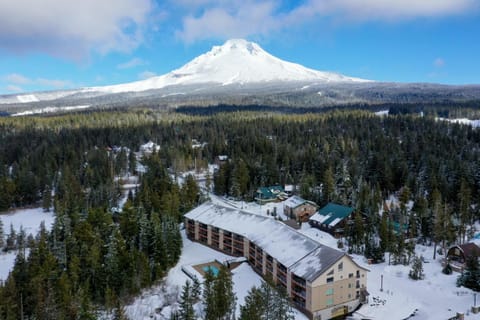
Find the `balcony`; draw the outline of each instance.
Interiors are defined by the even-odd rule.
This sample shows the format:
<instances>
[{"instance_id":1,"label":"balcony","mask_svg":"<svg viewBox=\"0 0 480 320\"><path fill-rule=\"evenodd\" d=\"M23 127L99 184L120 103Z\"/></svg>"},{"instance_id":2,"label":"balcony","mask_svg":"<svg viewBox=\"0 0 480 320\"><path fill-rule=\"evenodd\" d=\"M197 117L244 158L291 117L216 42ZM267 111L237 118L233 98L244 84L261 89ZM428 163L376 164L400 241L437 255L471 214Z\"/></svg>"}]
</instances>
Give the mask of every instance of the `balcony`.
<instances>
[{"instance_id":1,"label":"balcony","mask_svg":"<svg viewBox=\"0 0 480 320\"><path fill-rule=\"evenodd\" d=\"M305 279L304 279L293 274L292 275L292 283L300 287L304 288L306 287L306 283Z\"/></svg>"},{"instance_id":2,"label":"balcony","mask_svg":"<svg viewBox=\"0 0 480 320\"><path fill-rule=\"evenodd\" d=\"M295 305L303 309L305 309L305 300L302 298L298 296L294 295L293 299L292 300Z\"/></svg>"},{"instance_id":3,"label":"balcony","mask_svg":"<svg viewBox=\"0 0 480 320\"><path fill-rule=\"evenodd\" d=\"M235 234L234 233L233 238L234 240L239 241L243 243L243 236L242 236Z\"/></svg>"},{"instance_id":4,"label":"balcony","mask_svg":"<svg viewBox=\"0 0 480 320\"><path fill-rule=\"evenodd\" d=\"M242 244L235 242L234 241L233 246L234 248L241 249L243 252L243 242Z\"/></svg>"},{"instance_id":5,"label":"balcony","mask_svg":"<svg viewBox=\"0 0 480 320\"><path fill-rule=\"evenodd\" d=\"M298 289L298 287L294 287L296 288L292 289L292 294L296 294L295 295L300 297L304 299L306 299L306 290Z\"/></svg>"},{"instance_id":6,"label":"balcony","mask_svg":"<svg viewBox=\"0 0 480 320\"><path fill-rule=\"evenodd\" d=\"M233 255L238 256L243 256L243 250L235 249L234 248Z\"/></svg>"},{"instance_id":7,"label":"balcony","mask_svg":"<svg viewBox=\"0 0 480 320\"><path fill-rule=\"evenodd\" d=\"M283 264L279 263L277 263L278 271L279 269L282 273L286 274L287 273L287 269Z\"/></svg>"}]
</instances>

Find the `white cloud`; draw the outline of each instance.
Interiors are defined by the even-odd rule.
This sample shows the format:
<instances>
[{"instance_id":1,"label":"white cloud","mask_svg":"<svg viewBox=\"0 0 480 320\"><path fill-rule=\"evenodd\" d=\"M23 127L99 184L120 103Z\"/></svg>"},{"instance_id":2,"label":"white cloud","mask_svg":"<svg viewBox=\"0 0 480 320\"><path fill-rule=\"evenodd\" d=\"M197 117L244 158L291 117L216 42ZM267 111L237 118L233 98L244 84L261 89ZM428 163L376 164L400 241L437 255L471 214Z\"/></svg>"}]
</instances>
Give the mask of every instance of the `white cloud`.
<instances>
[{"instance_id":1,"label":"white cloud","mask_svg":"<svg viewBox=\"0 0 480 320\"><path fill-rule=\"evenodd\" d=\"M12 85L7 85L6 88L7 91L12 92L23 92L23 90L20 86Z\"/></svg>"},{"instance_id":2,"label":"white cloud","mask_svg":"<svg viewBox=\"0 0 480 320\"><path fill-rule=\"evenodd\" d=\"M147 63L147 62L140 58L136 57L128 61L120 64L118 65L117 66L118 69L127 69L134 68L140 66L146 65Z\"/></svg>"},{"instance_id":3,"label":"white cloud","mask_svg":"<svg viewBox=\"0 0 480 320\"><path fill-rule=\"evenodd\" d=\"M445 66L445 61L444 59L439 57L440 58L436 58L433 62L434 67L439 68L441 68Z\"/></svg>"},{"instance_id":4,"label":"white cloud","mask_svg":"<svg viewBox=\"0 0 480 320\"><path fill-rule=\"evenodd\" d=\"M148 18L153 6L153 0L83 0L79 1L70 0L16 0L14 1L0 1L0 49L16 52L43 52L73 59L81 59L93 50L102 53L113 51L127 51L133 49L141 43L144 29L148 22Z\"/></svg>"},{"instance_id":5,"label":"white cloud","mask_svg":"<svg viewBox=\"0 0 480 320\"><path fill-rule=\"evenodd\" d=\"M61 89L75 86L73 82L69 80L51 79L43 78L39 78L33 79L17 73L11 73L0 78L5 82L8 83L7 90L12 91L24 91L19 85L27 85L38 86L42 87L46 89ZM13 90L9 90L9 88Z\"/></svg>"},{"instance_id":6,"label":"white cloud","mask_svg":"<svg viewBox=\"0 0 480 320\"><path fill-rule=\"evenodd\" d=\"M274 19L274 15L275 3L271 1L263 1L258 3L254 1L247 1L232 7L232 2L226 7L216 7L205 10L201 16L197 17L191 14L187 16L183 19L183 29L177 32L177 36L186 42L192 42L199 39L210 38L221 38L244 37L257 34L266 34L279 28L281 21Z\"/></svg>"},{"instance_id":7,"label":"white cloud","mask_svg":"<svg viewBox=\"0 0 480 320\"><path fill-rule=\"evenodd\" d=\"M14 73L10 74L9 74L3 77L4 81L7 82L12 83L16 85L21 85L28 84L32 82L31 79L28 78L20 74Z\"/></svg>"},{"instance_id":8,"label":"white cloud","mask_svg":"<svg viewBox=\"0 0 480 320\"><path fill-rule=\"evenodd\" d=\"M208 38L225 38L267 35L272 32L284 31L291 27L301 26L324 19L332 19L344 22L385 21L392 22L418 18L440 17L466 13L479 8L478 0L347 0L308 0L293 8L283 8L281 2L273 0L268 1L252 0L241 1L237 0L228 1L222 0L180 0L180 5L186 10L190 8L183 18L181 30L177 31L177 36L185 42L192 42ZM198 4L204 5L203 9L198 9Z\"/></svg>"},{"instance_id":9,"label":"white cloud","mask_svg":"<svg viewBox=\"0 0 480 320\"><path fill-rule=\"evenodd\" d=\"M138 78L143 80L146 79L156 76L158 75L155 72L149 71L148 70L143 72L139 74L138 73Z\"/></svg>"}]
</instances>

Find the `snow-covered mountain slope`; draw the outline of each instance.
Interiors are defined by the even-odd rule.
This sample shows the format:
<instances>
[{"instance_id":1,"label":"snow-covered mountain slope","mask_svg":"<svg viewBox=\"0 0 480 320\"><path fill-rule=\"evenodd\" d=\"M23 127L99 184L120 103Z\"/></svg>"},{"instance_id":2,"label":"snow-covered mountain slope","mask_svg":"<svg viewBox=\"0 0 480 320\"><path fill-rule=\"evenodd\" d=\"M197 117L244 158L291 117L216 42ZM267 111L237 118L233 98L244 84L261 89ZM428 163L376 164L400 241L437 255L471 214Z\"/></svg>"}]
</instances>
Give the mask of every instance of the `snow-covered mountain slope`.
<instances>
[{"instance_id":1,"label":"snow-covered mountain slope","mask_svg":"<svg viewBox=\"0 0 480 320\"><path fill-rule=\"evenodd\" d=\"M298 64L287 62L273 56L262 49L258 44L241 39L229 40L221 46L215 46L208 52L199 56L180 68L164 75L150 78L146 80L111 86L90 88L90 90L113 93L128 92L135 92L161 88L174 85L188 85L204 83L214 83L222 85L239 84L247 84L267 82L312 81L325 83L336 82L365 82L366 80L344 76L340 74L309 69Z\"/></svg>"}]
</instances>

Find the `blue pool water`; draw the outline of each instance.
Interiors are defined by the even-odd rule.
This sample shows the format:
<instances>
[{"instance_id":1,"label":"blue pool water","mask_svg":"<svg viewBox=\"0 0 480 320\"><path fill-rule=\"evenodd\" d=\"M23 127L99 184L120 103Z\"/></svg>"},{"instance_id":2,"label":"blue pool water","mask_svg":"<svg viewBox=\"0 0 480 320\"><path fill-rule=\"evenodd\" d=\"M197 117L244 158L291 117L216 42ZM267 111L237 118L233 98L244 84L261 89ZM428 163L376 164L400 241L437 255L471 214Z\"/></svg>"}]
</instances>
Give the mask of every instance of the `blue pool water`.
<instances>
[{"instance_id":1,"label":"blue pool water","mask_svg":"<svg viewBox=\"0 0 480 320\"><path fill-rule=\"evenodd\" d=\"M206 266L202 267L202 268L204 272L208 272L210 270L216 278L217 274L218 276L219 270L216 266L212 265L208 266Z\"/></svg>"}]
</instances>

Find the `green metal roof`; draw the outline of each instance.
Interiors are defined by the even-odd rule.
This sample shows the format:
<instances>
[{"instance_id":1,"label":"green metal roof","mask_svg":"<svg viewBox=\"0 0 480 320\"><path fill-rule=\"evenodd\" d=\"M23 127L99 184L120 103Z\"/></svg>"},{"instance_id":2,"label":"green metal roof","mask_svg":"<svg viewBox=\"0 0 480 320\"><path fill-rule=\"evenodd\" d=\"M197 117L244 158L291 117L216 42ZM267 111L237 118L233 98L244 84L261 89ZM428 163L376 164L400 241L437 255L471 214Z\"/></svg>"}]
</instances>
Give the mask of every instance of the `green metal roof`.
<instances>
[{"instance_id":1,"label":"green metal roof","mask_svg":"<svg viewBox=\"0 0 480 320\"><path fill-rule=\"evenodd\" d=\"M333 203L329 203L322 208L310 219L318 221L321 223L330 226L336 225L340 221L349 216L354 210L354 208L340 205Z\"/></svg>"},{"instance_id":2,"label":"green metal roof","mask_svg":"<svg viewBox=\"0 0 480 320\"><path fill-rule=\"evenodd\" d=\"M275 186L265 187L261 187L258 189L257 190L257 197L261 199L276 199L279 193L284 192L284 190L281 186L277 185Z\"/></svg>"}]
</instances>

